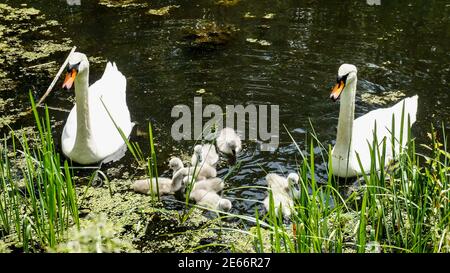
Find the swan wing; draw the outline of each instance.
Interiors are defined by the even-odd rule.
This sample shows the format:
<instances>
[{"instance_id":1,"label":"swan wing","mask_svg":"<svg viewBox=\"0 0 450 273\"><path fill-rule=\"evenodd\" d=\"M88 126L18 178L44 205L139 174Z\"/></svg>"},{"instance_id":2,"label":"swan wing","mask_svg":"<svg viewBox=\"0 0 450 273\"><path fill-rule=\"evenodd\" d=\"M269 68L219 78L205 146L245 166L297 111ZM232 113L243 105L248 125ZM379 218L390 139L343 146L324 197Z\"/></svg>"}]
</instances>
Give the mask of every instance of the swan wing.
<instances>
[{"instance_id":1,"label":"swan wing","mask_svg":"<svg viewBox=\"0 0 450 273\"><path fill-rule=\"evenodd\" d=\"M369 145L372 146L375 129L378 143L380 146L380 151L381 153L383 139L386 138L386 149L387 161L391 155L392 157L392 128L394 128L395 144L395 149L398 153L400 146L400 139L402 139L402 147L406 144L408 129L408 115L411 126L416 120L418 95L404 99L399 102L392 107L379 109L370 112L354 120L353 137L354 150L358 153L363 164L364 165L370 164L370 154ZM403 105L405 106L403 130L401 130L401 124ZM401 131L403 131L403 135L401 135Z\"/></svg>"},{"instance_id":2,"label":"swan wing","mask_svg":"<svg viewBox=\"0 0 450 273\"><path fill-rule=\"evenodd\" d=\"M61 137L62 150L65 155L68 157L74 146L77 132L77 122L76 105L75 105L70 112L67 120L64 126L63 131Z\"/></svg>"},{"instance_id":3,"label":"swan wing","mask_svg":"<svg viewBox=\"0 0 450 273\"><path fill-rule=\"evenodd\" d=\"M100 154L105 157L112 154L121 148L125 143L116 127L116 125L122 130L126 137L130 135L133 124L130 119L130 115L126 100L126 79L122 73L118 70L115 64L108 62L105 69L103 76L97 81L89 87L90 112L93 135L96 141Z\"/></svg>"}]
</instances>

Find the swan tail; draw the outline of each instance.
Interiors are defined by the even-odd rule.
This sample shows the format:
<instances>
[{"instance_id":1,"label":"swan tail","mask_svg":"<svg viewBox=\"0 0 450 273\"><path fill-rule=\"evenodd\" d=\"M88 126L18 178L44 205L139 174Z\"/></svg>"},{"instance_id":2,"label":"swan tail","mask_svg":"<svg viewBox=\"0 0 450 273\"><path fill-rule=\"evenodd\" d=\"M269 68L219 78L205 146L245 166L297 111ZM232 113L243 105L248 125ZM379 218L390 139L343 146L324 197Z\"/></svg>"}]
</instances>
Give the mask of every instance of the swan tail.
<instances>
[{"instance_id":1,"label":"swan tail","mask_svg":"<svg viewBox=\"0 0 450 273\"><path fill-rule=\"evenodd\" d=\"M111 87L107 89L112 89L116 90L121 93L121 96L124 101L126 98L126 79L124 75L119 71L115 62L108 62L105 69L103 74L102 79L105 79Z\"/></svg>"}]
</instances>

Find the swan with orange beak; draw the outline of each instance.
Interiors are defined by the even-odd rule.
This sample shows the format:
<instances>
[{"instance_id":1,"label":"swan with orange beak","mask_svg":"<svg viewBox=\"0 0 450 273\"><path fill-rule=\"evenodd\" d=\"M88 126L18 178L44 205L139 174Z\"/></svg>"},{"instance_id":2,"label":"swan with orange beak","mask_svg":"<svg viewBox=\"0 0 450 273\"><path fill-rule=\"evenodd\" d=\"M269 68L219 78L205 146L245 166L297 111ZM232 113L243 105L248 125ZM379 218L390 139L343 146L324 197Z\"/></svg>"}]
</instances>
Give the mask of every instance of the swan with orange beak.
<instances>
[{"instance_id":1,"label":"swan with orange beak","mask_svg":"<svg viewBox=\"0 0 450 273\"><path fill-rule=\"evenodd\" d=\"M71 89L74 84L75 94L75 104L70 113L64 127L61 139L63 153L73 161L82 164L91 164L104 161L124 147L125 143L117 128L118 127L122 130L126 137L130 135L133 124L130 119L130 115L126 101L126 79L122 73L118 70L115 63L108 62L102 77L89 87L89 63L85 54L77 52L73 52L69 58L66 77L62 86L65 89Z\"/></svg>"},{"instance_id":2,"label":"swan with orange beak","mask_svg":"<svg viewBox=\"0 0 450 273\"><path fill-rule=\"evenodd\" d=\"M370 171L372 160L370 149L374 141L374 135L378 141L377 145L383 148L383 140L386 140L386 151L385 162L375 162L377 171L381 165L386 166L388 162L394 158L393 149L396 155L400 154L400 147L406 146L407 135L409 127L416 121L416 117L418 102L418 97L417 95L401 100L392 107L376 109L354 120L356 88L357 84L357 69L354 65L348 64L344 64L339 67L337 81L331 92L330 97L334 102L340 99L340 107L336 141L335 145L332 150L332 158L331 162L334 175L341 177L353 177ZM405 119L401 122L403 110ZM394 129L394 137L390 132ZM359 157L362 167L359 165L358 158ZM402 123L405 128L400 128ZM403 139L403 143L399 142Z\"/></svg>"}]
</instances>

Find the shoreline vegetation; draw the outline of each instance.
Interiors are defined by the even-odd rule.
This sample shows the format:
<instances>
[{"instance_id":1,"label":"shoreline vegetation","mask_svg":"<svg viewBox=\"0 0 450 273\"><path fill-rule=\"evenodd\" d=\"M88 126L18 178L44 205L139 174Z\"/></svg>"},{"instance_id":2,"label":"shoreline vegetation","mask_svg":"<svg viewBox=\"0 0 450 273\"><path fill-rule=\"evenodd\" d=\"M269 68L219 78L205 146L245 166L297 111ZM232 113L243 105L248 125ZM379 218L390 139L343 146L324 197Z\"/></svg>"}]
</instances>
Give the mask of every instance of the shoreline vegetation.
<instances>
[{"instance_id":1,"label":"shoreline vegetation","mask_svg":"<svg viewBox=\"0 0 450 273\"><path fill-rule=\"evenodd\" d=\"M416 152L416 141L409 136L407 149L403 150L396 161L376 172L374 166L369 174L361 176L348 194L342 194L342 186L349 183L332 176L332 165L328 170L328 181L317 181L314 174L316 164L315 147L322 147L321 159L328 163L331 147L322 146L312 128L306 149L297 148L302 160L298 167L300 196L293 201L295 205L290 219L283 219L281 212L274 209L273 202L268 212L255 210L255 215L238 215L227 212L209 211L189 203L188 198L183 201L171 200L175 209L167 208L167 202L160 199L159 195L143 195L132 192L130 179L114 179L109 181L107 175L95 170L89 178L77 177L67 160L63 160L55 148L47 107L43 117L39 115L30 93L37 131L31 135L24 134L16 135L12 129L9 136L4 136L0 149L0 252L258 252L293 253L388 252L422 253L427 252L450 252L450 189L448 173L450 157L445 132L439 133L431 126L429 135L430 145L421 144L427 151L427 155ZM150 154L146 156L137 144L127 141L128 149L139 165L146 169L148 177L157 177L157 159L154 147L152 129L149 123ZM372 160L382 162L387 146L372 148ZM103 177L105 184L93 185L96 171Z\"/></svg>"}]
</instances>

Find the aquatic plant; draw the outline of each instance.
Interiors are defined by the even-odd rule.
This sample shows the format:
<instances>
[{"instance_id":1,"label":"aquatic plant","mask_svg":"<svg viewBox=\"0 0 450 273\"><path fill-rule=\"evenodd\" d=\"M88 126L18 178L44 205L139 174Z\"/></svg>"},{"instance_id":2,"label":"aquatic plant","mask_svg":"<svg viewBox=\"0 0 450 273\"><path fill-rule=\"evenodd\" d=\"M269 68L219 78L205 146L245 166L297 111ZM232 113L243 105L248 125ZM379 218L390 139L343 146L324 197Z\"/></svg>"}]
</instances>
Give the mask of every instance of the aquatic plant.
<instances>
[{"instance_id":1,"label":"aquatic plant","mask_svg":"<svg viewBox=\"0 0 450 273\"><path fill-rule=\"evenodd\" d=\"M109 222L104 214L101 214L85 221L84 222L84 226L80 229L72 227L70 230L69 239L65 242L59 244L53 251L67 253L115 253L132 251L132 246L125 241L118 239L118 230L113 223Z\"/></svg>"},{"instance_id":2,"label":"aquatic plant","mask_svg":"<svg viewBox=\"0 0 450 273\"><path fill-rule=\"evenodd\" d=\"M375 162L382 162L388 148L386 144L379 146L374 142L371 149L372 167L371 172L359 178L359 188L346 197L342 195L343 181L334 177L331 163L328 169L328 181L317 182L314 174L315 162L314 149L316 145L322 146L313 131L309 146L309 157L298 148L303 160L298 169L300 176L300 196L296 201L289 225L284 224L282 215L277 214L272 205L266 216L260 219L257 211L255 217L256 226L252 231L254 250L258 252L412 252L420 253L429 252L450 252L450 238L449 234L450 218L450 186L448 174L450 154L447 149L447 138L443 129L440 142L433 126L430 135L431 145L422 145L429 151L427 155L416 152L416 144L409 131L407 140L396 140L397 143L407 143L407 149L402 150L395 162L388 166L383 166L379 172L375 171ZM320 155L330 163L331 146Z\"/></svg>"},{"instance_id":3,"label":"aquatic plant","mask_svg":"<svg viewBox=\"0 0 450 273\"><path fill-rule=\"evenodd\" d=\"M53 247L58 243L66 239L67 228L73 225L79 226L78 205L78 200L68 162L64 160L62 166L60 155L55 148L52 133L48 108L45 109L45 118L41 119L36 109L33 99L30 92L32 108L38 132L35 140L35 144L31 146L27 136L23 134L20 138L11 130L11 144L5 139L0 151L0 236L16 236L25 252L32 251L40 251L47 247ZM19 173L14 172L11 162L22 160ZM22 181L21 187L17 181Z\"/></svg>"}]
</instances>

